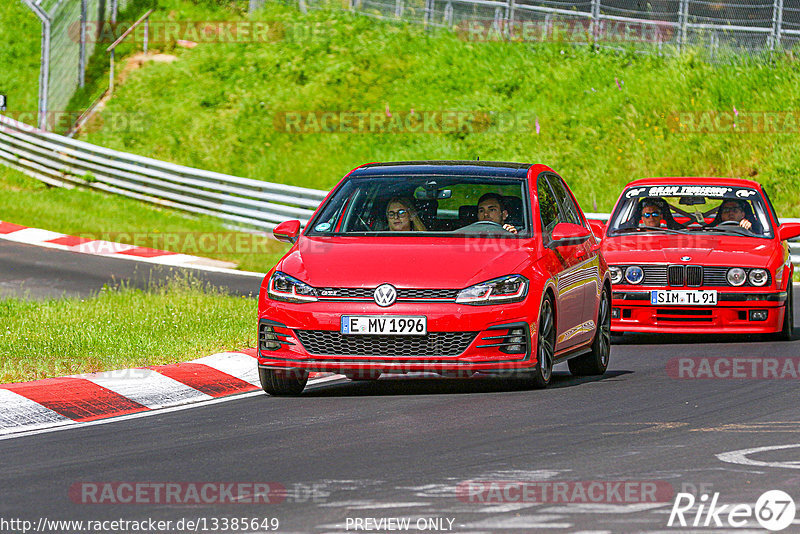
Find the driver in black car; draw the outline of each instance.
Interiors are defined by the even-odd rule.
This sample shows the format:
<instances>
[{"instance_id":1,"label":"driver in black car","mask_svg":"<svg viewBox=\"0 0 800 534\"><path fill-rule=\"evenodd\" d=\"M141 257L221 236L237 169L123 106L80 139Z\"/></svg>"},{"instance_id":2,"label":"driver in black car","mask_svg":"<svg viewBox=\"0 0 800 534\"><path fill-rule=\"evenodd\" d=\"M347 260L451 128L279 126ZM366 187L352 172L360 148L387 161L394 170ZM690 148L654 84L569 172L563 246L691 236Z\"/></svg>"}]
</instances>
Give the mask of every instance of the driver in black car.
<instances>
[{"instance_id":1,"label":"driver in black car","mask_svg":"<svg viewBox=\"0 0 800 534\"><path fill-rule=\"evenodd\" d=\"M501 195L494 193L487 193L480 197L477 207L478 215L478 221L488 221L496 223L500 225L507 231L514 234L518 233L517 228L510 224L505 223L508 213Z\"/></svg>"},{"instance_id":2,"label":"driver in black car","mask_svg":"<svg viewBox=\"0 0 800 534\"><path fill-rule=\"evenodd\" d=\"M726 222L737 222L740 227L750 230L752 226L752 222L747 219L745 208L742 201L735 199L727 199L720 205L719 210L718 224Z\"/></svg>"}]
</instances>

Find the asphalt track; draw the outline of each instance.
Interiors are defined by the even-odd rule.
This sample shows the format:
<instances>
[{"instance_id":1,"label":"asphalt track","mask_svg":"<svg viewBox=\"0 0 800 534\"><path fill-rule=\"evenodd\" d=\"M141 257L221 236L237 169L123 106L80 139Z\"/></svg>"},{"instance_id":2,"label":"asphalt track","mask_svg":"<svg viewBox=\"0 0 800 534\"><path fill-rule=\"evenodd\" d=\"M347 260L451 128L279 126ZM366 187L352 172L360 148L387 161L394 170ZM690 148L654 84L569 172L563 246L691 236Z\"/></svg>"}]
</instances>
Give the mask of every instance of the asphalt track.
<instances>
[{"instance_id":1,"label":"asphalt track","mask_svg":"<svg viewBox=\"0 0 800 534\"><path fill-rule=\"evenodd\" d=\"M176 273L190 273L199 280L221 288L232 294L257 296L261 280L257 277L192 269L179 268L115 258L57 250L0 240L0 297L11 296L38 299L68 297L83 297L95 294L106 284L113 286L123 281L133 287L144 288L150 284L160 282L174 277Z\"/></svg>"},{"instance_id":2,"label":"asphalt track","mask_svg":"<svg viewBox=\"0 0 800 534\"><path fill-rule=\"evenodd\" d=\"M721 336L626 336L613 344L609 372L602 378L573 378L565 371L555 373L551 388L542 391L495 379L403 379L329 383L306 391L300 398L276 398L255 394L192 409L0 441L0 519L53 520L171 520L204 518L208 528L214 518L278 518L282 532L354 532L355 519L410 518L413 531L438 532L677 532L666 526L672 502L582 503L572 495L571 502L520 502L512 496L493 503L472 502L457 490L465 481L578 482L587 487L591 481L638 481L666 485L674 492L693 489L719 493L719 503L754 503L765 490L782 489L800 502L800 419L797 380L721 379L694 380L670 378L666 362L676 356L772 358L800 355L800 341L778 342L760 338ZM289 491L283 502L271 504L92 504L72 501L68 492L73 483L110 482L226 482L278 484ZM84 258L57 272L65 286L90 272L97 282L105 271L79 267L96 259ZM737 450L790 446L740 455L738 461L761 463L753 466L721 460L717 455ZM53 273L54 265L40 258L55 253L47 250L39 258L41 271L26 271L31 288L38 273ZM417 520L437 517L443 527L416 529ZM225 532L260 532L264 529L229 529ZM754 524L737 532L764 531ZM786 532L800 531L797 520ZM74 532L79 529L49 529L53 532Z\"/></svg>"}]
</instances>

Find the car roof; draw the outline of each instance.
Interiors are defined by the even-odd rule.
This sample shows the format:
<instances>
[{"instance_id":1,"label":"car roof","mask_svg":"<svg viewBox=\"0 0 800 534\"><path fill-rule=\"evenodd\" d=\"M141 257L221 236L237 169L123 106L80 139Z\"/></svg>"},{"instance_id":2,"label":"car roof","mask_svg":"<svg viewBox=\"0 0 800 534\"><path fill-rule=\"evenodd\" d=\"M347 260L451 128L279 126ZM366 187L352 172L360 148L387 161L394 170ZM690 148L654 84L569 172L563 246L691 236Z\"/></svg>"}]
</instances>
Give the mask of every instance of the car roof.
<instances>
[{"instance_id":1,"label":"car roof","mask_svg":"<svg viewBox=\"0 0 800 534\"><path fill-rule=\"evenodd\" d=\"M627 184L625 188L647 185L700 185L723 186L761 188L760 184L752 180L736 178L704 177L659 177L657 178L644 178L635 180Z\"/></svg>"},{"instance_id":2,"label":"car roof","mask_svg":"<svg viewBox=\"0 0 800 534\"><path fill-rule=\"evenodd\" d=\"M366 164L356 169L349 175L353 177L360 176L428 175L435 176L477 176L525 178L533 164L525 163L496 162L486 161L431 161L383 162Z\"/></svg>"}]
</instances>

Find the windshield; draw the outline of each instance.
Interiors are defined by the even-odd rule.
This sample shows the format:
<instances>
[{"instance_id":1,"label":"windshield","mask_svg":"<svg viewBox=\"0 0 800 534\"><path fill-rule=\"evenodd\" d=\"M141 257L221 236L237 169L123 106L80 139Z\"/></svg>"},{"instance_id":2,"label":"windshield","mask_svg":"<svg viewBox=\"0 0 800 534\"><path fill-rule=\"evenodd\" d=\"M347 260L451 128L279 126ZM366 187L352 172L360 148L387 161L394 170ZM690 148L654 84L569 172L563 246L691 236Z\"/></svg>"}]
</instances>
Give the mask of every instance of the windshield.
<instances>
[{"instance_id":1,"label":"windshield","mask_svg":"<svg viewBox=\"0 0 800 534\"><path fill-rule=\"evenodd\" d=\"M755 189L721 186L683 185L633 187L627 189L615 211L610 218L607 235L630 233L648 233L653 232L686 234L691 233L723 233L753 237L772 237L773 230L761 195Z\"/></svg>"},{"instance_id":2,"label":"windshield","mask_svg":"<svg viewBox=\"0 0 800 534\"><path fill-rule=\"evenodd\" d=\"M309 224L307 235L378 235L385 236L430 234L435 235L522 237L530 237L530 212L525 180L511 178L462 176L371 176L350 178L337 189L318 214Z\"/></svg>"}]
</instances>

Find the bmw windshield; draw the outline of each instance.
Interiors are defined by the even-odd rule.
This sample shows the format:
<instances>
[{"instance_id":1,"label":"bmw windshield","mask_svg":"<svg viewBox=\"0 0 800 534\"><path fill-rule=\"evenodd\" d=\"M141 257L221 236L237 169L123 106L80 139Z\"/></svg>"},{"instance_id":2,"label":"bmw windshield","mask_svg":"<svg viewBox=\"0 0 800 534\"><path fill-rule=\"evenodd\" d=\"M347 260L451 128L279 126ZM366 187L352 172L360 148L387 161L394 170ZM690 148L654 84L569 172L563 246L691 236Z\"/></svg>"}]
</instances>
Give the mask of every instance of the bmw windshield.
<instances>
[{"instance_id":1,"label":"bmw windshield","mask_svg":"<svg viewBox=\"0 0 800 534\"><path fill-rule=\"evenodd\" d=\"M422 235L457 236L531 237L530 212L526 182L518 178L462 176L368 176L350 178L337 188L314 219L310 222L307 236L345 235L416 236Z\"/></svg>"},{"instance_id":2,"label":"bmw windshield","mask_svg":"<svg viewBox=\"0 0 800 534\"><path fill-rule=\"evenodd\" d=\"M773 230L765 203L760 193L754 189L728 186L676 185L641 186L630 188L624 192L622 198L610 219L607 232L608 236L634 233L725 234L769 238L773 236Z\"/></svg>"}]
</instances>

